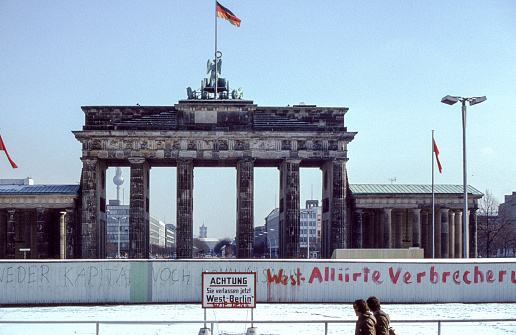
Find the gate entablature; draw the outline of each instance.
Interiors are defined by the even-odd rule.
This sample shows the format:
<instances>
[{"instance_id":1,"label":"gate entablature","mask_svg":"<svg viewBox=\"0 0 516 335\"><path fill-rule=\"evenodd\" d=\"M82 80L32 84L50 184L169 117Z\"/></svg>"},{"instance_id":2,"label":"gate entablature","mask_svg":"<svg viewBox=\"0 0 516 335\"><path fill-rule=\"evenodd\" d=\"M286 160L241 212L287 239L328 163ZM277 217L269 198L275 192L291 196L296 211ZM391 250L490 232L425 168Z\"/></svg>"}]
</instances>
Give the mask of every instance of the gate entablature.
<instances>
[{"instance_id":1,"label":"gate entablature","mask_svg":"<svg viewBox=\"0 0 516 335\"><path fill-rule=\"evenodd\" d=\"M106 220L106 213L102 206L105 201L105 170L110 166L131 166L131 216L130 220L131 250L138 250L131 258L144 258L148 256L148 239L143 232L148 231L149 185L149 170L154 166L177 166L178 182L177 200L178 258L190 258L193 238L192 213L193 168L200 166L232 166L237 169L238 201L237 212L237 257L252 258L253 230L253 199L254 167L277 167L287 180L280 181L280 197L284 226L282 236L289 236L281 256L287 258L298 258L299 251L299 167L317 167L322 169L324 179L333 181L323 186L323 201L326 205L323 220L327 226L327 235L324 241L329 258L333 249L346 247L348 222L344 207L347 185L345 166L347 159L347 145L357 133L347 131L343 121L348 108L319 107L311 105L302 105L282 107L261 107L248 100L234 99L210 100L190 99L180 101L173 106L93 106L81 107L85 114L84 130L72 132L82 144L83 176L83 214L82 218L83 258L104 258L102 244L103 238L99 235Z\"/></svg>"}]
</instances>

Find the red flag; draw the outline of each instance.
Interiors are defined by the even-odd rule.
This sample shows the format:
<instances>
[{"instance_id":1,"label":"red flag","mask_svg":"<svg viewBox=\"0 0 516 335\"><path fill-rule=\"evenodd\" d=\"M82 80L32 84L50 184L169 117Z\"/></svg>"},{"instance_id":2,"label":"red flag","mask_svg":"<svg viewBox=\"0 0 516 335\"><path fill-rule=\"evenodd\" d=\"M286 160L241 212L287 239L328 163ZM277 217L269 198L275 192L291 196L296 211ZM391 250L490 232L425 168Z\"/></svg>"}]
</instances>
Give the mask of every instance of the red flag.
<instances>
[{"instance_id":1,"label":"red flag","mask_svg":"<svg viewBox=\"0 0 516 335\"><path fill-rule=\"evenodd\" d=\"M227 20L232 24L238 27L240 26L241 20L234 15L230 10L221 5L220 5L217 0L216 5L216 16Z\"/></svg>"},{"instance_id":2,"label":"red flag","mask_svg":"<svg viewBox=\"0 0 516 335\"><path fill-rule=\"evenodd\" d=\"M13 169L14 168L18 168L16 164L12 161L6 149L0 134L0 151L5 151L5 153Z\"/></svg>"},{"instance_id":3,"label":"red flag","mask_svg":"<svg viewBox=\"0 0 516 335\"><path fill-rule=\"evenodd\" d=\"M436 145L436 143L434 139L433 142L433 151L435 154L439 171L441 174L442 172L442 167L440 162L439 159L438 154L439 156L439 151Z\"/></svg>"}]
</instances>

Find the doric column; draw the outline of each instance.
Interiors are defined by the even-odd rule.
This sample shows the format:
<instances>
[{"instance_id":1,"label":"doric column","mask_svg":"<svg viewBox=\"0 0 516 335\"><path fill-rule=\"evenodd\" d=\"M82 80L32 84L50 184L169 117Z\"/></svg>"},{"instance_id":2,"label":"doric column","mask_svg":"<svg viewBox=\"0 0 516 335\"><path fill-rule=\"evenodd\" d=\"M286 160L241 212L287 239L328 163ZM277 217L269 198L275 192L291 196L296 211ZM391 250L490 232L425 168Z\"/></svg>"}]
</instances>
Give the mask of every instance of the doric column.
<instances>
[{"instance_id":1,"label":"doric column","mask_svg":"<svg viewBox=\"0 0 516 335\"><path fill-rule=\"evenodd\" d=\"M381 248L385 248L388 249L392 248L391 242L392 238L392 233L391 229L392 221L392 208L384 208L382 213L381 224L382 237L381 238Z\"/></svg>"},{"instance_id":2,"label":"doric column","mask_svg":"<svg viewBox=\"0 0 516 335\"><path fill-rule=\"evenodd\" d=\"M75 217L76 213L73 209L66 209L66 259L72 259L77 258L77 251L76 249L79 244L80 246L80 241L77 241L76 221Z\"/></svg>"},{"instance_id":3,"label":"doric column","mask_svg":"<svg viewBox=\"0 0 516 335\"><path fill-rule=\"evenodd\" d=\"M395 236L394 237L394 247L397 248L402 248L403 242L402 243L403 236L402 232L403 220L402 222L403 216L403 212L401 211L395 211L394 214L395 218L394 227Z\"/></svg>"},{"instance_id":4,"label":"doric column","mask_svg":"<svg viewBox=\"0 0 516 335\"><path fill-rule=\"evenodd\" d=\"M134 158L129 158L130 166L130 207L129 230L129 258L136 259L149 259L149 174L150 168L144 157L136 157Z\"/></svg>"},{"instance_id":5,"label":"doric column","mask_svg":"<svg viewBox=\"0 0 516 335\"><path fill-rule=\"evenodd\" d=\"M13 259L15 258L16 250L15 251L16 245L15 233L16 219L15 221L16 215L15 216L16 212L15 210L8 210L7 213L8 215L7 220L6 243L6 258L9 259Z\"/></svg>"},{"instance_id":6,"label":"doric column","mask_svg":"<svg viewBox=\"0 0 516 335\"><path fill-rule=\"evenodd\" d=\"M327 162L322 166L323 182L323 210L322 214L323 222L326 226L323 231L322 242L322 258L331 258L334 250L348 248L348 225L346 203L347 180L346 171L346 160L332 160Z\"/></svg>"},{"instance_id":7,"label":"doric column","mask_svg":"<svg viewBox=\"0 0 516 335\"><path fill-rule=\"evenodd\" d=\"M434 254L434 258L441 258L441 210L437 208L435 209L434 218L434 232L433 230L434 234L433 238L434 240L433 246Z\"/></svg>"},{"instance_id":8,"label":"doric column","mask_svg":"<svg viewBox=\"0 0 516 335\"><path fill-rule=\"evenodd\" d=\"M177 258L187 259L192 258L193 246L193 192L194 174L193 161L190 159L182 159L177 162L177 212L176 217L177 225L176 234Z\"/></svg>"},{"instance_id":9,"label":"doric column","mask_svg":"<svg viewBox=\"0 0 516 335\"><path fill-rule=\"evenodd\" d=\"M254 232L254 180L254 161L250 159L239 160L237 164L237 217L236 238L237 248L236 253L238 259L247 258L253 258Z\"/></svg>"},{"instance_id":10,"label":"doric column","mask_svg":"<svg viewBox=\"0 0 516 335\"><path fill-rule=\"evenodd\" d=\"M300 160L295 160L287 159L282 162L280 166L280 212L279 216L280 220L280 258L292 258L296 259L300 257L300 194L299 189L300 185L299 174L299 168Z\"/></svg>"},{"instance_id":11,"label":"doric column","mask_svg":"<svg viewBox=\"0 0 516 335\"><path fill-rule=\"evenodd\" d=\"M48 259L49 257L48 243L49 239L48 229L45 214L45 208L38 208L36 211L36 233L37 245L36 257L39 259Z\"/></svg>"},{"instance_id":12,"label":"doric column","mask_svg":"<svg viewBox=\"0 0 516 335\"><path fill-rule=\"evenodd\" d=\"M477 216L476 209L470 209L469 212L470 212L469 217L469 257L472 258L477 258L478 256L477 243Z\"/></svg>"},{"instance_id":13,"label":"doric column","mask_svg":"<svg viewBox=\"0 0 516 335\"><path fill-rule=\"evenodd\" d=\"M82 216L81 237L82 243L81 258L86 259L94 259L105 258L105 236L101 233L106 230L103 226L105 226L106 214L106 200L105 173L106 167L103 161L95 159L81 159L83 163L82 176Z\"/></svg>"},{"instance_id":14,"label":"doric column","mask_svg":"<svg viewBox=\"0 0 516 335\"><path fill-rule=\"evenodd\" d=\"M449 215L448 219L449 225L449 258L455 258L455 218L454 220L455 215L455 211L451 210L450 210L448 215Z\"/></svg>"},{"instance_id":15,"label":"doric column","mask_svg":"<svg viewBox=\"0 0 516 335\"><path fill-rule=\"evenodd\" d=\"M412 231L412 247L420 248L421 246L421 219L420 221L421 213L421 209L417 208L413 208L415 209L412 209L413 218Z\"/></svg>"},{"instance_id":16,"label":"doric column","mask_svg":"<svg viewBox=\"0 0 516 335\"><path fill-rule=\"evenodd\" d=\"M449 258L449 230L448 215L449 209L445 208L444 207L441 211L441 258Z\"/></svg>"},{"instance_id":17,"label":"doric column","mask_svg":"<svg viewBox=\"0 0 516 335\"><path fill-rule=\"evenodd\" d=\"M352 231L352 236L351 247L354 248L361 249L363 246L363 231L367 231L365 228L364 215L363 211L360 209L358 209L354 211L355 220Z\"/></svg>"},{"instance_id":18,"label":"doric column","mask_svg":"<svg viewBox=\"0 0 516 335\"><path fill-rule=\"evenodd\" d=\"M431 217L428 212L427 210L423 210L421 214L421 218L422 222L421 224L422 228L421 241L421 245L424 250L424 258L430 258L432 257L431 238Z\"/></svg>"},{"instance_id":19,"label":"doric column","mask_svg":"<svg viewBox=\"0 0 516 335\"><path fill-rule=\"evenodd\" d=\"M458 210L455 214L455 258L461 258L463 257L462 252L462 222L462 211Z\"/></svg>"},{"instance_id":20,"label":"doric column","mask_svg":"<svg viewBox=\"0 0 516 335\"><path fill-rule=\"evenodd\" d=\"M59 253L60 259L66 259L66 211L62 211L60 212L59 223Z\"/></svg>"}]
</instances>

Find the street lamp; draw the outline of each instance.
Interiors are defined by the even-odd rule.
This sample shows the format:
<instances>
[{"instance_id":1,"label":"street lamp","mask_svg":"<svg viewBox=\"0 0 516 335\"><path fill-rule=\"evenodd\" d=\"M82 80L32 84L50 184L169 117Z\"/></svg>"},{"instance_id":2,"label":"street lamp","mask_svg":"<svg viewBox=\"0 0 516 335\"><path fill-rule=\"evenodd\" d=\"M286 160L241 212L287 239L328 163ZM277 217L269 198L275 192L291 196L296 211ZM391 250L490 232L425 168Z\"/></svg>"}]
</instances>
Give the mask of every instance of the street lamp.
<instances>
[{"instance_id":1,"label":"street lamp","mask_svg":"<svg viewBox=\"0 0 516 335\"><path fill-rule=\"evenodd\" d=\"M113 219L117 219L118 221L118 249L117 258L121 259L120 250L120 236L121 232L120 225L120 220L122 219L126 219L126 217L116 217L112 216L111 218Z\"/></svg>"},{"instance_id":2,"label":"street lamp","mask_svg":"<svg viewBox=\"0 0 516 335\"><path fill-rule=\"evenodd\" d=\"M469 238L468 215L467 181L467 172L466 149L466 102L469 102L470 106L478 104L487 100L486 96L466 98L462 97L454 96L447 95L441 99L441 102L450 105L452 105L460 101L462 104L462 117L463 139L463 190L464 194L463 217L463 258L469 258Z\"/></svg>"},{"instance_id":3,"label":"street lamp","mask_svg":"<svg viewBox=\"0 0 516 335\"><path fill-rule=\"evenodd\" d=\"M272 257L272 244L270 238L270 237L274 238L275 242L275 244L277 244L277 240L275 236L274 236L272 232L269 238L269 231L274 231L276 230L272 228L265 232L268 234L266 235L269 246L269 250L270 260Z\"/></svg>"}]
</instances>

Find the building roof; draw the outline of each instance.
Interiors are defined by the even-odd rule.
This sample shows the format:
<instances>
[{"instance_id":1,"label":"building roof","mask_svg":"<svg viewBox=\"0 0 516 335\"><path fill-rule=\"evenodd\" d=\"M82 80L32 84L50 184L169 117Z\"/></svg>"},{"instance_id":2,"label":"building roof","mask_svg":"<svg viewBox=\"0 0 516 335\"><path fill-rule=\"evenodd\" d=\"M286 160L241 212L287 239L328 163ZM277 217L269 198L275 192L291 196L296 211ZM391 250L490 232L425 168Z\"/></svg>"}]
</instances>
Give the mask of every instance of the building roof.
<instances>
[{"instance_id":1,"label":"building roof","mask_svg":"<svg viewBox=\"0 0 516 335\"><path fill-rule=\"evenodd\" d=\"M79 190L79 185L0 185L0 194L5 195L16 195L39 194L77 194Z\"/></svg>"},{"instance_id":2,"label":"building roof","mask_svg":"<svg viewBox=\"0 0 516 335\"><path fill-rule=\"evenodd\" d=\"M432 194L432 186L426 184L422 185L412 184L350 184L349 186L352 193L356 195L363 194ZM440 184L438 185L434 185L434 194L463 194L463 185L454 185ZM468 184L467 192L470 194L478 196L483 196L483 193Z\"/></svg>"}]
</instances>

